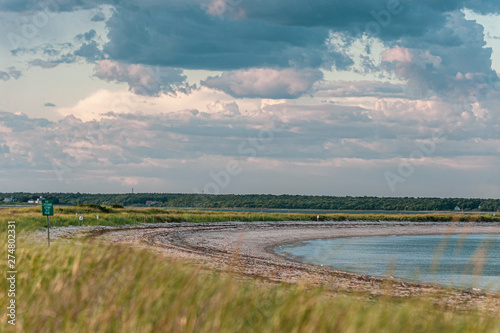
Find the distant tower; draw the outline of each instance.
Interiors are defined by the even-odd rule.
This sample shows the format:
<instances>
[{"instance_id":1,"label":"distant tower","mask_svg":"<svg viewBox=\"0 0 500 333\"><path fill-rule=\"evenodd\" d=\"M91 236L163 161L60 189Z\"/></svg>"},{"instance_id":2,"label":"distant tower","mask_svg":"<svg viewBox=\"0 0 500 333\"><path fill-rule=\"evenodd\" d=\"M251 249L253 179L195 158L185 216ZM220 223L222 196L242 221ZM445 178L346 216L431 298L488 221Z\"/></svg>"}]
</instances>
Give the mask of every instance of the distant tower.
<instances>
[{"instance_id":1,"label":"distant tower","mask_svg":"<svg viewBox=\"0 0 500 333\"><path fill-rule=\"evenodd\" d=\"M134 189L132 187L132 195L134 193Z\"/></svg>"}]
</instances>

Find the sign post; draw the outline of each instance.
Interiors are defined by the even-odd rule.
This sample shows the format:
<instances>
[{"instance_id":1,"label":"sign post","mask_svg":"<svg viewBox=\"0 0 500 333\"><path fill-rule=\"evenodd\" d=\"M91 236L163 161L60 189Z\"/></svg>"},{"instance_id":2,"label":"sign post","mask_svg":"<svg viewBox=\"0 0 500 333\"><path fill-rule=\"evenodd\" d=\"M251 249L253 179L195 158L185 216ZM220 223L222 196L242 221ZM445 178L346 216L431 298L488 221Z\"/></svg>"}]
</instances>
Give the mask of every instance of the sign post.
<instances>
[{"instance_id":1,"label":"sign post","mask_svg":"<svg viewBox=\"0 0 500 333\"><path fill-rule=\"evenodd\" d=\"M47 217L47 232L48 242L48 246L50 246L50 229L49 216L53 216L54 215L53 210L53 201L51 200L42 200L42 214Z\"/></svg>"}]
</instances>

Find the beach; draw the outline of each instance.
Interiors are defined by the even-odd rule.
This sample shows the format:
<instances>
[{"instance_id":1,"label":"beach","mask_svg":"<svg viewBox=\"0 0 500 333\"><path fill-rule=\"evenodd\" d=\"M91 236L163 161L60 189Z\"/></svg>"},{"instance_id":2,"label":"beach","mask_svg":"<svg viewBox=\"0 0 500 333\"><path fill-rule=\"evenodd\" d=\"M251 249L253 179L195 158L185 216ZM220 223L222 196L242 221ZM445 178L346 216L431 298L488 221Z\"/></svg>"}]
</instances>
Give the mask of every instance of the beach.
<instances>
[{"instance_id":1,"label":"beach","mask_svg":"<svg viewBox=\"0 0 500 333\"><path fill-rule=\"evenodd\" d=\"M479 233L500 234L500 223L426 223L374 222L355 221L355 222L312 222L214 223L201 224L175 223L133 225L125 227L97 227L56 229L52 234L64 238L72 238L87 237L107 243L131 246L146 247L171 259L181 259L208 270L230 272L243 279L255 279L267 283L299 283L320 286L333 293L360 293L374 297L389 296L398 298L415 297L431 297L435 303L462 310L500 311L500 295L487 293L480 290L469 290L451 289L436 285L410 282L392 278L384 278L344 272L328 268L300 263L274 254L273 249L278 245L314 239L349 237Z\"/></svg>"}]
</instances>

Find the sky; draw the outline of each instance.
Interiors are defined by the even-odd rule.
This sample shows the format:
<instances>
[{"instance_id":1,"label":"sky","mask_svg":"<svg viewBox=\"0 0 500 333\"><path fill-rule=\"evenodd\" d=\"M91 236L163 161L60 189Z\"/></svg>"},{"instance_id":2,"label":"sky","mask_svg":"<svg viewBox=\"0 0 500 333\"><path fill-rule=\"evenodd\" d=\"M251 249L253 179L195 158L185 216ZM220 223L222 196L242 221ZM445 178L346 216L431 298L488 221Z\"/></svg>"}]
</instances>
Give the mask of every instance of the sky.
<instances>
[{"instance_id":1,"label":"sky","mask_svg":"<svg viewBox=\"0 0 500 333\"><path fill-rule=\"evenodd\" d=\"M348 196L456 197L500 198L500 2L488 0L328 0L142 0L1 0L0 5L0 191L118 193L138 192L296 194Z\"/></svg>"}]
</instances>

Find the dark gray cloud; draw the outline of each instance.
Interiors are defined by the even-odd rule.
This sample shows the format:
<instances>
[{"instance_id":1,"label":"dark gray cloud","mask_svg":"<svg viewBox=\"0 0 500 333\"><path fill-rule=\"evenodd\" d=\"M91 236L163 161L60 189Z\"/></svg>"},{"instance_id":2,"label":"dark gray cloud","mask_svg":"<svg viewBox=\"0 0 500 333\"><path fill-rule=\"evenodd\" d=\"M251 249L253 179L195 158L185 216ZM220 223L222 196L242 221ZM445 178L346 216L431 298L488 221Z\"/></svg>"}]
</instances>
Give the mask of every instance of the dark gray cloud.
<instances>
[{"instance_id":1,"label":"dark gray cloud","mask_svg":"<svg viewBox=\"0 0 500 333\"><path fill-rule=\"evenodd\" d=\"M78 34L75 38L77 40L82 40L88 42L94 39L97 35L97 34L96 30L92 29L87 32L82 34Z\"/></svg>"},{"instance_id":2,"label":"dark gray cloud","mask_svg":"<svg viewBox=\"0 0 500 333\"><path fill-rule=\"evenodd\" d=\"M0 144L0 156L4 156L6 154L10 153L10 149L9 146L2 144Z\"/></svg>"},{"instance_id":3,"label":"dark gray cloud","mask_svg":"<svg viewBox=\"0 0 500 333\"><path fill-rule=\"evenodd\" d=\"M406 1L388 0L339 2L335 1L239 1L213 0L202 4L188 3L182 5L178 3L153 5L143 4L136 8L125 5L119 6L107 22L109 42L103 48L111 59L126 63L135 63L192 69L204 69L234 71L254 68L293 69L316 68L350 70L354 63L344 49L327 43L330 31L341 33L348 47L361 34L376 35L389 47L399 46L413 50L418 63L393 61L384 63L383 68L408 82L407 92L413 97L424 97L434 94L469 94L479 86L474 80L458 83L456 77L468 73L477 78L495 77L491 67L491 49L485 47L483 27L473 21L467 21L460 9L467 7L478 12L498 12L500 5L493 5L485 1ZM204 83L235 96L253 96L252 92L239 94L230 88L230 75L216 79L210 78ZM373 72L379 70L370 59L362 54L362 71ZM288 95L282 91L273 97L278 98ZM430 59L441 59L439 64L426 61ZM270 93L261 96L272 97Z\"/></svg>"},{"instance_id":4,"label":"dark gray cloud","mask_svg":"<svg viewBox=\"0 0 500 333\"><path fill-rule=\"evenodd\" d=\"M322 28L288 27L266 22L257 22L249 20L229 20L211 16L201 9L199 5L185 8L169 8L174 6L163 5L138 11L134 8L118 7L113 15L107 22L109 42L105 45L104 50L111 58L122 62L185 68L191 69L228 70L257 67L277 67L286 68L291 66L317 68L325 65L329 66L333 64L342 69L347 69L352 63L344 53L327 50L325 43L329 30Z\"/></svg>"},{"instance_id":5,"label":"dark gray cloud","mask_svg":"<svg viewBox=\"0 0 500 333\"><path fill-rule=\"evenodd\" d=\"M247 71L251 69L326 69L353 70L354 61L345 50L361 35L377 36L388 48L402 47L411 50L413 58L405 63L397 60L384 62L383 69L408 82L408 92L414 96L443 95L447 93L468 94L478 88L478 81L495 76L491 68L491 49L485 47L483 28L474 21L466 20L461 10L467 8L481 14L500 13L500 3L487 0L445 0L441 1L383 0L327 1L278 0L274 1L254 0L218 0L160 1L152 0L137 2L126 0L54 0L53 12L93 8L101 13L102 5L114 6L111 16L106 22L108 41L101 46L94 30L78 35L71 52L56 56L54 51L47 48L53 58L36 57L30 64L47 68L82 59L94 63L105 58L126 65L137 64L170 68L234 71ZM16 1L8 0L0 4L0 10L14 11L43 10L43 5L35 1ZM380 70L367 56L370 51L366 47L362 52L360 73ZM205 81L235 96L247 96L235 93L224 80L229 76ZM340 47L329 43L330 32L341 34L346 45ZM460 76L477 78L463 83ZM288 95L278 90L275 98ZM426 61L430 59L440 59L440 63ZM104 19L100 15L96 20Z\"/></svg>"},{"instance_id":6,"label":"dark gray cloud","mask_svg":"<svg viewBox=\"0 0 500 333\"><path fill-rule=\"evenodd\" d=\"M158 96L161 93L174 93L178 92L189 93L193 87L186 83L187 78L180 69L168 68L156 66L132 65L126 65L116 62L108 60L104 60L96 65L95 69L94 76L105 81L126 82L129 86L129 90L137 94L142 95Z\"/></svg>"},{"instance_id":7,"label":"dark gray cloud","mask_svg":"<svg viewBox=\"0 0 500 333\"><path fill-rule=\"evenodd\" d=\"M102 59L102 52L99 47L98 43L95 41L90 41L92 42L82 44L79 49L74 52L74 55L85 59L87 62L92 63L100 59Z\"/></svg>"},{"instance_id":8,"label":"dark gray cloud","mask_svg":"<svg viewBox=\"0 0 500 333\"><path fill-rule=\"evenodd\" d=\"M251 111L234 102L214 103L205 109L150 115L135 113L124 115L109 113L101 120L84 122L72 116L56 122L30 118L22 114L0 113L0 169L19 172L20 177L2 177L2 187L8 182L17 191L28 176L31 184L54 184L61 169L91 191L122 188L111 184L148 184L149 188L168 188L189 191L185 183L211 170L221 170L228 159L246 163L244 191L263 191L254 179L261 179L270 191L299 182L298 191L330 191L342 184L342 190L361 189L374 179L382 179L373 189L386 185L381 175L415 148L415 143L427 140L442 129L447 138L430 158L431 167L419 169L428 179L416 176L407 183L424 188L421 193L428 194L428 188L443 183L428 180L453 175L448 184L453 187L457 179L471 179L471 175L487 175L488 180L474 187L482 196L497 173L500 118L497 108L499 103L498 76L491 68L491 49L485 47L483 28L475 22L466 20L460 10L466 7L483 14L500 12L500 2L488 0L404 0L399 3L386 0L323 1L275 0L143 0L56 0L47 2L31 0L0 1L0 10L26 13L71 11L93 9L85 18L91 22L106 22L108 38L104 39L88 28L65 45L45 44L37 48L12 50L14 56L29 58L32 65L51 69L61 63L86 62L96 64L96 77L113 82L125 82L134 93L149 95L191 91L182 69L204 69L225 71L221 75L206 79L202 84L237 97L293 98L312 92L316 98L331 100L341 97L351 98L357 104L357 97L379 97L373 109L332 104L302 105L292 103L269 105ZM404 91L402 85L364 82L322 82L319 69L352 70L354 62L345 50L362 34L378 37L386 50L382 69L407 83ZM361 72L380 74L381 69L369 56L370 48L361 47ZM263 145L258 141L263 129L269 129L274 121L281 129L272 133L272 140ZM2 80L20 77L20 71L4 69L0 74ZM330 44L331 33L341 35L345 43L342 47ZM466 98L464 103L450 103L469 96L486 96L477 103ZM109 18L101 12L103 4L114 6ZM433 98L418 100L405 99L407 91L411 96ZM440 168L440 174L431 173Z\"/></svg>"},{"instance_id":9,"label":"dark gray cloud","mask_svg":"<svg viewBox=\"0 0 500 333\"><path fill-rule=\"evenodd\" d=\"M30 66L37 66L43 68L54 68L61 64L69 64L84 60L89 63L94 63L103 58L102 47L97 41L99 37L94 29L93 29L85 33L79 34L75 37L73 42L60 43L56 44L46 43L30 48L20 47L10 51L13 56L29 56L33 59L28 62Z\"/></svg>"},{"instance_id":10,"label":"dark gray cloud","mask_svg":"<svg viewBox=\"0 0 500 333\"><path fill-rule=\"evenodd\" d=\"M54 68L60 65L61 64L69 64L74 63L76 59L74 55L72 54L66 54L56 59L50 60L36 59L29 61L29 65L46 69Z\"/></svg>"},{"instance_id":11,"label":"dark gray cloud","mask_svg":"<svg viewBox=\"0 0 500 333\"><path fill-rule=\"evenodd\" d=\"M19 132L30 131L34 130L38 128L43 128L48 126L52 123L49 120L41 118L31 118L24 114L15 114L3 111L0 111L0 123L13 131L10 132Z\"/></svg>"},{"instance_id":12,"label":"dark gray cloud","mask_svg":"<svg viewBox=\"0 0 500 333\"><path fill-rule=\"evenodd\" d=\"M17 70L16 67L12 66L11 66L2 71L1 69L0 72L0 80L7 81L11 79L17 79L22 76L22 75L21 71Z\"/></svg>"},{"instance_id":13,"label":"dark gray cloud","mask_svg":"<svg viewBox=\"0 0 500 333\"><path fill-rule=\"evenodd\" d=\"M26 0L5 0L0 3L0 10L10 12L20 12L39 11L62 12L72 11L82 9L88 9L95 8L103 4L109 3L110 4L114 2L117 3L120 1L106 0L103 1L99 0L58 0L48 1Z\"/></svg>"},{"instance_id":14,"label":"dark gray cloud","mask_svg":"<svg viewBox=\"0 0 500 333\"><path fill-rule=\"evenodd\" d=\"M49 43L45 43L34 47L29 48L25 47L19 47L10 51L13 56L32 55L46 56L53 57L60 55L62 51L61 50L67 49L73 45L70 43L57 44L55 45Z\"/></svg>"},{"instance_id":15,"label":"dark gray cloud","mask_svg":"<svg viewBox=\"0 0 500 333\"><path fill-rule=\"evenodd\" d=\"M466 20L464 14L458 11L446 14L446 24L438 30L431 31L419 37L407 37L391 43L396 47L383 53L384 62L383 66L408 82L408 94L420 97L426 97L430 94L447 95L452 99L462 95L477 94L477 89L482 89L484 84L489 85L492 90L499 82L496 72L492 70L492 49L487 47L484 38L484 28L475 21Z\"/></svg>"},{"instance_id":16,"label":"dark gray cloud","mask_svg":"<svg viewBox=\"0 0 500 333\"><path fill-rule=\"evenodd\" d=\"M102 11L98 11L91 17L91 21L94 22L102 22L106 20L106 16L105 15Z\"/></svg>"},{"instance_id":17,"label":"dark gray cloud","mask_svg":"<svg viewBox=\"0 0 500 333\"><path fill-rule=\"evenodd\" d=\"M398 1L376 0L336 1L309 1L305 2L300 0L267 2L262 0L255 1L242 1L241 6L246 18L271 22L282 25L291 26L320 27L328 28L337 31L346 31L356 35L364 33L372 33L386 40L391 40L406 35L420 35L427 31L443 24L444 20L441 14L456 7L441 5L437 9L434 1Z\"/></svg>"},{"instance_id":18,"label":"dark gray cloud","mask_svg":"<svg viewBox=\"0 0 500 333\"><path fill-rule=\"evenodd\" d=\"M389 12L392 19L398 18L397 23L406 21L408 25L416 25L416 27L405 27L399 34L404 34L408 32L421 33L421 27L434 21L440 21L437 17L442 13L468 8L479 13L500 13L500 3L484 0L445 0L441 1L427 0L418 1L408 0L365 0L343 1L330 1L314 0L305 2L300 0L279 0L270 2L262 0L248 1L229 1L225 0L219 1L215 0L211 3L224 2L228 9L232 7L244 13L245 17L274 22L285 25L322 26L333 28L349 28L355 25L363 25L375 19L378 14ZM396 28L388 28L395 33ZM224 13L231 13L231 11L224 11ZM421 16L424 12L427 16Z\"/></svg>"}]
</instances>

